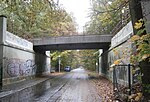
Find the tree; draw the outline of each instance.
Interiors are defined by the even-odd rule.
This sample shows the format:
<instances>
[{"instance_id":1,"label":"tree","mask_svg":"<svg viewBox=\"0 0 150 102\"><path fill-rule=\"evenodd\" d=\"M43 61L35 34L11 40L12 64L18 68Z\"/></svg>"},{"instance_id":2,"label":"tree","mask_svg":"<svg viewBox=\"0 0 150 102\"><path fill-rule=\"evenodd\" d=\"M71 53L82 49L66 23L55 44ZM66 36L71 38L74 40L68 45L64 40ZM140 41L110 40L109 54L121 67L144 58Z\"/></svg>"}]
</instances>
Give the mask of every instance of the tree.
<instances>
[{"instance_id":1,"label":"tree","mask_svg":"<svg viewBox=\"0 0 150 102\"><path fill-rule=\"evenodd\" d=\"M146 27L147 25L145 24L149 22L149 19L146 19L147 17L148 16L143 14L146 13L146 9L145 11L142 7L142 3L141 2L149 3L149 1L147 2L140 0L142 1L136 0L131 0L130 3L130 10L131 14L132 22L134 26L134 35L131 39L134 43L136 47L135 54L134 52L131 58L133 59L131 59L133 63L139 63L140 69L143 75L141 76L142 78L143 93L145 100L146 101L150 99L150 79L149 81L150 77L149 78L150 68L149 70L150 63L150 33L149 33L147 28ZM146 8L147 10L150 8ZM136 69L138 69L137 67Z\"/></svg>"},{"instance_id":2,"label":"tree","mask_svg":"<svg viewBox=\"0 0 150 102\"><path fill-rule=\"evenodd\" d=\"M90 15L91 19L92 20L85 25L87 33L91 34L92 33L94 32L94 34L108 34L112 33L111 31L113 30L116 25L120 22L119 26L123 26L121 25L128 23L123 21L125 20L123 19L127 19L129 15L128 16L129 9L128 4L128 0L92 0L92 6Z\"/></svg>"},{"instance_id":3,"label":"tree","mask_svg":"<svg viewBox=\"0 0 150 102\"><path fill-rule=\"evenodd\" d=\"M54 67L58 68L58 56L62 56L60 57L61 61L61 68L64 68L66 66L71 66L73 68L79 68L77 67L82 66L87 69L90 70L94 71L96 66L95 65L98 60L98 57L97 52L96 54L94 53L98 50L78 50L80 51L74 50L67 50L65 51L59 51L61 52L57 51L51 52L51 63L52 67Z\"/></svg>"},{"instance_id":4,"label":"tree","mask_svg":"<svg viewBox=\"0 0 150 102\"><path fill-rule=\"evenodd\" d=\"M58 59L60 55L61 65L61 69L65 67L65 66L69 66L74 67L73 65L74 61L73 62L74 57L73 52L74 51L68 50L64 51L57 51L51 52L51 64L53 68L54 66L57 70L58 66L58 61L60 59Z\"/></svg>"},{"instance_id":5,"label":"tree","mask_svg":"<svg viewBox=\"0 0 150 102\"><path fill-rule=\"evenodd\" d=\"M75 33L76 31L75 22L73 21L73 17L69 14L62 8L56 4L53 0L13 0L15 1L9 0L3 0L1 1L0 2L0 14L2 15L6 15L8 19L8 31L12 32L15 34L27 39L30 39L36 37L59 36L57 35L67 35L71 33Z\"/></svg>"},{"instance_id":6,"label":"tree","mask_svg":"<svg viewBox=\"0 0 150 102\"><path fill-rule=\"evenodd\" d=\"M99 50L84 50L81 52L82 56L82 61L85 68L89 70L94 71L96 70L96 64L98 60L98 53L95 53Z\"/></svg>"}]
</instances>

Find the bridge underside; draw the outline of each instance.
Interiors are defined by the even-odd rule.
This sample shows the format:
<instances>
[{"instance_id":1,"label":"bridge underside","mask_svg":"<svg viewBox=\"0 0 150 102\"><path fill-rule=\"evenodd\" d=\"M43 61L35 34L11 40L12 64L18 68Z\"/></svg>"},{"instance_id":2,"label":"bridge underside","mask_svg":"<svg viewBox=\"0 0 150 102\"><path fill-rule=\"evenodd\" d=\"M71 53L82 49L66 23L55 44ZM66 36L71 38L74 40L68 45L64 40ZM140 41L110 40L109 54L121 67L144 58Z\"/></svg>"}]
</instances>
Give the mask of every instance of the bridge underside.
<instances>
[{"instance_id":1,"label":"bridge underside","mask_svg":"<svg viewBox=\"0 0 150 102\"><path fill-rule=\"evenodd\" d=\"M61 44L47 45L42 45L34 46L34 50L37 51L41 51L56 50L69 50L84 49L108 49L108 48L110 44L111 43L84 43L80 44L82 43L78 44L73 44L75 43L71 44Z\"/></svg>"},{"instance_id":2,"label":"bridge underside","mask_svg":"<svg viewBox=\"0 0 150 102\"><path fill-rule=\"evenodd\" d=\"M55 37L43 38L35 39L33 40L34 48L35 51L41 51L58 50L68 50L85 49L108 49L109 46L111 41L112 35L108 34L109 35L81 35L67 36Z\"/></svg>"}]
</instances>

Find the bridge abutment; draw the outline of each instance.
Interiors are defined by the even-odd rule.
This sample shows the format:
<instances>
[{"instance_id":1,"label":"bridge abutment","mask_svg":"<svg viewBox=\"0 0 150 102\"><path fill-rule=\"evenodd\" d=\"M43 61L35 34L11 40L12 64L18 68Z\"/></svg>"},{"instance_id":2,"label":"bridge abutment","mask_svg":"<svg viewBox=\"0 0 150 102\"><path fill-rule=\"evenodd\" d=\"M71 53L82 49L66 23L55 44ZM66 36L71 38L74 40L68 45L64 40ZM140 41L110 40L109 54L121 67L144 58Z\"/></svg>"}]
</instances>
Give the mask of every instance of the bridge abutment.
<instances>
[{"instance_id":1,"label":"bridge abutment","mask_svg":"<svg viewBox=\"0 0 150 102\"><path fill-rule=\"evenodd\" d=\"M50 57L48 56L43 52L38 52L38 53L33 50L33 44L30 42L15 35L7 31L7 18L4 16L0 16L0 88L3 89L1 88L5 85L14 83L22 81L27 80L36 76L50 73Z\"/></svg>"},{"instance_id":2,"label":"bridge abutment","mask_svg":"<svg viewBox=\"0 0 150 102\"><path fill-rule=\"evenodd\" d=\"M107 75L108 67L108 51L109 47L107 48L106 46L106 48L101 50L100 52L99 50L99 74L105 76Z\"/></svg>"}]
</instances>

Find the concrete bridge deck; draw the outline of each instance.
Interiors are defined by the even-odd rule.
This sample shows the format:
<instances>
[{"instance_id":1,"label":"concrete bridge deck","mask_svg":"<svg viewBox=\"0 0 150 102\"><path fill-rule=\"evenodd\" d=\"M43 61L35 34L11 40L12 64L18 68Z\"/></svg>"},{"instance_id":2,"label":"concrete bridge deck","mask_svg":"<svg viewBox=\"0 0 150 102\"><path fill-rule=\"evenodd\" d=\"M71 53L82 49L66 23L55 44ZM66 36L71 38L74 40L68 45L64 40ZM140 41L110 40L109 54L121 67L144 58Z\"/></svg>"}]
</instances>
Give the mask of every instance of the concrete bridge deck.
<instances>
[{"instance_id":1,"label":"concrete bridge deck","mask_svg":"<svg viewBox=\"0 0 150 102\"><path fill-rule=\"evenodd\" d=\"M80 35L66 36L54 37L44 38L34 39L33 42L34 46L34 50L44 51L51 50L67 50L84 49L104 49L109 47L111 41L112 35L108 34L104 35Z\"/></svg>"}]
</instances>

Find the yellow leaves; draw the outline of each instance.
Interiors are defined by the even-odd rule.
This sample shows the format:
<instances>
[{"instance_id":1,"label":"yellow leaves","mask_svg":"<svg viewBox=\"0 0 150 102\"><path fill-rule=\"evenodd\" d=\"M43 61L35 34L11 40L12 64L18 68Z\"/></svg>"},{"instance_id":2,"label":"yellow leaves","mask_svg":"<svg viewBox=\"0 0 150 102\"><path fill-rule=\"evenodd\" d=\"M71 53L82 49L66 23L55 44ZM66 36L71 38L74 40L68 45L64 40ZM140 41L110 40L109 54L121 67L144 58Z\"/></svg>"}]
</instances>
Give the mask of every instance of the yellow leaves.
<instances>
[{"instance_id":1,"label":"yellow leaves","mask_svg":"<svg viewBox=\"0 0 150 102\"><path fill-rule=\"evenodd\" d=\"M146 34L141 36L141 40L147 40L148 41L149 40L150 42L150 34Z\"/></svg>"},{"instance_id":2,"label":"yellow leaves","mask_svg":"<svg viewBox=\"0 0 150 102\"><path fill-rule=\"evenodd\" d=\"M117 59L119 60L115 60L113 64L110 65L110 67L109 71L112 71L114 66L119 65L121 61L121 59Z\"/></svg>"},{"instance_id":3,"label":"yellow leaves","mask_svg":"<svg viewBox=\"0 0 150 102\"><path fill-rule=\"evenodd\" d=\"M118 60L114 61L115 66L116 65L119 65L121 61L119 58Z\"/></svg>"},{"instance_id":4,"label":"yellow leaves","mask_svg":"<svg viewBox=\"0 0 150 102\"><path fill-rule=\"evenodd\" d=\"M145 54L142 56L142 60L144 60L148 58L149 56L150 58L150 54Z\"/></svg>"},{"instance_id":5,"label":"yellow leaves","mask_svg":"<svg viewBox=\"0 0 150 102\"><path fill-rule=\"evenodd\" d=\"M134 28L136 29L140 29L141 28L143 24L143 20L141 19L139 20L137 20L139 21L135 23Z\"/></svg>"},{"instance_id":6,"label":"yellow leaves","mask_svg":"<svg viewBox=\"0 0 150 102\"><path fill-rule=\"evenodd\" d=\"M133 101L138 101L142 98L142 94L143 93L139 92L138 93L130 95L128 98L131 99L135 100Z\"/></svg>"},{"instance_id":7,"label":"yellow leaves","mask_svg":"<svg viewBox=\"0 0 150 102\"><path fill-rule=\"evenodd\" d=\"M135 99L135 101L139 101L140 99L140 97L138 95Z\"/></svg>"},{"instance_id":8,"label":"yellow leaves","mask_svg":"<svg viewBox=\"0 0 150 102\"><path fill-rule=\"evenodd\" d=\"M140 92L136 94L140 97L142 97L142 93Z\"/></svg>"},{"instance_id":9,"label":"yellow leaves","mask_svg":"<svg viewBox=\"0 0 150 102\"><path fill-rule=\"evenodd\" d=\"M131 37L131 41L136 41L140 39L140 36L136 35L135 35Z\"/></svg>"},{"instance_id":10,"label":"yellow leaves","mask_svg":"<svg viewBox=\"0 0 150 102\"><path fill-rule=\"evenodd\" d=\"M131 61L134 62L139 62L143 60L145 60L149 58L150 58L150 34L146 34L146 28L142 27L144 25L144 21L145 20L142 19L138 20L135 24L134 28L137 29L137 34L131 37L130 40L131 42L135 42L136 46L136 55L135 53L133 57L131 57Z\"/></svg>"},{"instance_id":11,"label":"yellow leaves","mask_svg":"<svg viewBox=\"0 0 150 102\"><path fill-rule=\"evenodd\" d=\"M135 98L137 95L136 94L132 94L127 98L131 99Z\"/></svg>"},{"instance_id":12,"label":"yellow leaves","mask_svg":"<svg viewBox=\"0 0 150 102\"><path fill-rule=\"evenodd\" d=\"M142 50L140 49L144 48L145 44L141 43L143 44L138 45L137 51L138 50Z\"/></svg>"},{"instance_id":13,"label":"yellow leaves","mask_svg":"<svg viewBox=\"0 0 150 102\"><path fill-rule=\"evenodd\" d=\"M113 53L116 55L120 54L116 51L116 52Z\"/></svg>"},{"instance_id":14,"label":"yellow leaves","mask_svg":"<svg viewBox=\"0 0 150 102\"><path fill-rule=\"evenodd\" d=\"M114 55L117 56L119 54L117 49L113 49Z\"/></svg>"},{"instance_id":15,"label":"yellow leaves","mask_svg":"<svg viewBox=\"0 0 150 102\"><path fill-rule=\"evenodd\" d=\"M138 92L136 98L135 96L135 101L139 101L141 99L142 95L143 94L139 92L139 94Z\"/></svg>"},{"instance_id":16,"label":"yellow leaves","mask_svg":"<svg viewBox=\"0 0 150 102\"><path fill-rule=\"evenodd\" d=\"M139 22L140 23L135 23L134 29L135 28L136 29L140 29L142 27L143 23Z\"/></svg>"}]
</instances>

